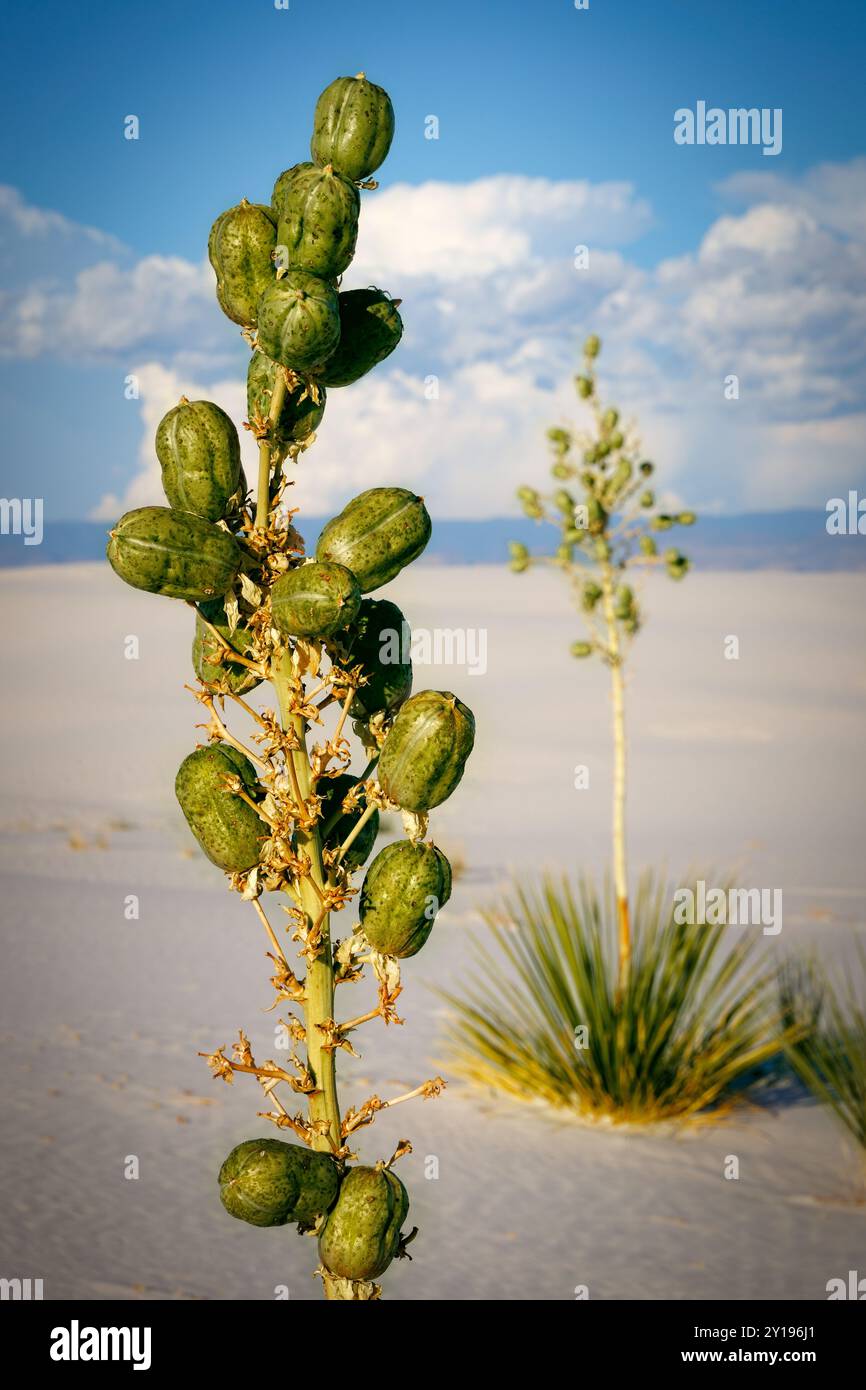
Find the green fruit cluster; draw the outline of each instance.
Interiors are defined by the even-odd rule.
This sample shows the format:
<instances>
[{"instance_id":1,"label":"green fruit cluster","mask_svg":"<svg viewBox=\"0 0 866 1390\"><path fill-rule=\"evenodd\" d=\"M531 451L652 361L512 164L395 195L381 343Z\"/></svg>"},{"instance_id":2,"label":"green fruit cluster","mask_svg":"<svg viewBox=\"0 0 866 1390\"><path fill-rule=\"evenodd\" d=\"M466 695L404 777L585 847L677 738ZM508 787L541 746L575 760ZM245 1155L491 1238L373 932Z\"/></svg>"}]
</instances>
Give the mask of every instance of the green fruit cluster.
<instances>
[{"instance_id":1,"label":"green fruit cluster","mask_svg":"<svg viewBox=\"0 0 866 1390\"><path fill-rule=\"evenodd\" d=\"M317 103L310 159L280 173L269 205L242 201L219 215L207 242L219 305L252 348L247 375L247 425L259 443L259 497L252 513L236 426L216 402L183 398L160 420L155 441L167 506L142 507L123 516L110 533L107 557L118 576L135 588L187 601L196 608L191 656L212 740L186 756L175 776L176 799L202 852L248 897L281 886L305 903L306 878L328 906L372 856L357 902L361 948L394 961L418 954L452 891L452 870L445 853L425 839L427 813L450 797L462 778L476 736L472 711L449 691L412 692L411 635L401 610L387 598L370 598L424 552L433 527L422 497L402 486L368 487L327 522L309 559L281 499L286 456L296 457L312 440L322 421L329 390L354 384L395 350L403 333L398 301L376 288L340 289L356 248L361 192L390 150L395 118L388 95L361 75L332 82ZM312 1149L274 1139L250 1139L232 1150L219 1171L220 1200L230 1215L260 1228L296 1223L317 1233L325 1276L363 1284L377 1278L400 1252L409 1196L386 1166L345 1168L339 1111L329 1090L327 1051L309 1043L326 1021L312 991L305 993ZM224 724L226 697L248 695L263 678L272 681L280 698L282 730L270 738L271 716L264 712L264 753L245 752ZM363 780L328 766L349 716L370 758ZM307 722L336 698L344 705L332 745L307 752ZM374 853L380 827L378 802L400 808L408 836ZM307 681L313 672L332 688L312 716L302 700L319 698ZM330 947L310 964L334 972ZM367 780L378 762L379 791Z\"/></svg>"},{"instance_id":2,"label":"green fruit cluster","mask_svg":"<svg viewBox=\"0 0 866 1390\"><path fill-rule=\"evenodd\" d=\"M360 212L359 187L387 157L394 131L393 109L387 93L361 75L337 79L321 94L316 107L310 161L296 164L278 175L268 207L243 200L216 218L209 239L209 256L215 272L217 300L228 317L248 330L258 328L257 348L271 363L316 382L315 404L324 406L320 388L352 384L390 354L399 343L403 328L396 301L377 288L339 292L338 281L354 259Z\"/></svg>"},{"instance_id":3,"label":"green fruit cluster","mask_svg":"<svg viewBox=\"0 0 866 1390\"><path fill-rule=\"evenodd\" d=\"M230 1215L259 1227L281 1226L294 1221L305 1226L311 1226L332 1207L338 1195L340 1176L338 1165L330 1155L271 1138L250 1139L235 1147L222 1164L219 1174L220 1200Z\"/></svg>"},{"instance_id":4,"label":"green fruit cluster","mask_svg":"<svg viewBox=\"0 0 866 1390\"><path fill-rule=\"evenodd\" d=\"M525 517L558 526L561 539L545 554L531 556L524 542L509 542L509 568L517 574L526 570L532 561L551 564L566 574L580 608L586 614L591 639L571 642L570 654L580 660L596 654L614 668L624 659L618 637L635 635L641 627L641 615L632 588L618 580L633 563L646 565L663 559L669 577L681 580L689 570L689 559L673 548L661 556L653 533L695 524L697 517L691 510L673 514L656 511L656 490L645 484L656 468L650 460L639 458L632 427L622 423L618 408L602 405L597 393L596 362L601 350L601 340L593 334L583 344L583 372L574 378L577 395L588 404L596 428L585 435L556 425L545 432L553 455L549 471L557 484L578 481L584 492L579 500L572 489L557 485L547 496L524 484L515 490Z\"/></svg>"},{"instance_id":5,"label":"green fruit cluster","mask_svg":"<svg viewBox=\"0 0 866 1390\"><path fill-rule=\"evenodd\" d=\"M354 1281L371 1281L380 1277L400 1251L402 1229L408 1215L409 1197L400 1179L388 1169L357 1165L343 1174L337 1161L331 1155L269 1137L244 1141L233 1149L221 1166L218 1179L222 1205L231 1216L261 1228L297 1223L301 1229L319 1228L319 1257L330 1274Z\"/></svg>"}]
</instances>

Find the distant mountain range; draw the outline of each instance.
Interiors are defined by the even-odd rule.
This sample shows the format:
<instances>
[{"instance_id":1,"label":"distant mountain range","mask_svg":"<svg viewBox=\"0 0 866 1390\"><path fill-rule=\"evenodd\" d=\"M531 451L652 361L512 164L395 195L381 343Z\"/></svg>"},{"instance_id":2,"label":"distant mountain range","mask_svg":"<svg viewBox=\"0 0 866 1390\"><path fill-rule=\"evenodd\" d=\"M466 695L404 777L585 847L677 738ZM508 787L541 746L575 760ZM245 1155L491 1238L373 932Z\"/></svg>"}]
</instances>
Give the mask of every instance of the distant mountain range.
<instances>
[{"instance_id":1,"label":"distant mountain range","mask_svg":"<svg viewBox=\"0 0 866 1390\"><path fill-rule=\"evenodd\" d=\"M801 571L840 571L866 569L866 536L830 535L826 529L827 514L819 509L702 517L694 528L679 528L659 536L659 543L682 546L699 569L721 570L783 569ZM504 564L509 540L523 541L531 550L543 551L556 534L552 527L518 518L495 518L487 520L442 520L435 523L431 541L424 555L424 562L443 564ZM0 535L0 567L78 563L103 559L108 526L104 522L59 521L45 523L42 545L25 545L21 535ZM310 542L316 538L326 518L308 518L302 529Z\"/></svg>"}]
</instances>

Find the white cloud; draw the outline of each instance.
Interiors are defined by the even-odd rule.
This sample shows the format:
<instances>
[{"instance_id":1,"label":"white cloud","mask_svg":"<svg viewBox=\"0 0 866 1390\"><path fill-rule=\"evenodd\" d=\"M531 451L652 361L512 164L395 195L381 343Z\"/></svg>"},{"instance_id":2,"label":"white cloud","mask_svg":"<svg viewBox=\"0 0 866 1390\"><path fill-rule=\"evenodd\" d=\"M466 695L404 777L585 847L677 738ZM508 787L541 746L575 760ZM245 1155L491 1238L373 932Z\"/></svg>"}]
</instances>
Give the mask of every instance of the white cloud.
<instances>
[{"instance_id":1,"label":"white cloud","mask_svg":"<svg viewBox=\"0 0 866 1390\"><path fill-rule=\"evenodd\" d=\"M57 211L40 208L28 203L17 189L9 185L0 185L0 229L5 224L22 237L45 240L56 239L83 238L105 249L117 252L123 249L120 241L102 230L74 222Z\"/></svg>"},{"instance_id":2,"label":"white cloud","mask_svg":"<svg viewBox=\"0 0 866 1390\"><path fill-rule=\"evenodd\" d=\"M760 201L804 210L819 223L846 236L866 238L866 157L861 156L845 163L826 163L815 166L798 177L787 177L770 172L737 174L719 184L719 190L726 198L749 205Z\"/></svg>"},{"instance_id":3,"label":"white cloud","mask_svg":"<svg viewBox=\"0 0 866 1390\"><path fill-rule=\"evenodd\" d=\"M375 282L391 283L404 278L431 280L442 285L491 276L503 271L524 272L529 264L569 259L579 244L609 247L633 241L650 227L652 220L649 204L637 196L632 185L624 183L591 184L585 181L557 181L513 175L499 175L464 184L429 182L419 186L399 185L364 196L357 262L351 276L369 274Z\"/></svg>"},{"instance_id":4,"label":"white cloud","mask_svg":"<svg viewBox=\"0 0 866 1390\"><path fill-rule=\"evenodd\" d=\"M196 333L206 341L216 343L220 319L213 301L213 273L207 263L195 265L179 257L148 256L126 269L106 260L81 270L68 290L47 282L33 284L5 306L3 333L6 354L32 358L47 355L71 358L106 358L160 344L172 353L187 334Z\"/></svg>"},{"instance_id":5,"label":"white cloud","mask_svg":"<svg viewBox=\"0 0 866 1390\"><path fill-rule=\"evenodd\" d=\"M694 251L645 270L631 263L622 246L649 225L649 209L628 185L600 185L501 176L464 185L401 186L365 195L359 250L345 286L377 282L404 298L405 338L396 356L354 387L331 391L318 444L299 463L295 501L309 513L329 512L361 487L402 480L423 493L438 516L511 513L515 485L544 476L543 427L580 414L571 384L577 344L588 330L599 331L606 346L600 365L607 396L641 421L646 450L660 463L660 487L699 507L738 509L818 504L863 477L862 414L866 391L866 237L866 160L845 166L824 167L796 180L761 174L729 181L724 190L748 205L716 219ZM149 257L125 268L103 257L64 286L49 321L43 290L32 285L17 306L16 333L28 352L139 354L145 437L135 476L123 498L102 499L100 516L162 497L151 441L160 416L183 393L217 399L240 424L244 410L243 364L228 366L233 327L217 314L209 268L174 258ZM583 241L591 248L589 270L575 269L572 248ZM739 400L724 400L725 377L739 376ZM439 378L439 400L425 399L424 382Z\"/></svg>"}]
</instances>

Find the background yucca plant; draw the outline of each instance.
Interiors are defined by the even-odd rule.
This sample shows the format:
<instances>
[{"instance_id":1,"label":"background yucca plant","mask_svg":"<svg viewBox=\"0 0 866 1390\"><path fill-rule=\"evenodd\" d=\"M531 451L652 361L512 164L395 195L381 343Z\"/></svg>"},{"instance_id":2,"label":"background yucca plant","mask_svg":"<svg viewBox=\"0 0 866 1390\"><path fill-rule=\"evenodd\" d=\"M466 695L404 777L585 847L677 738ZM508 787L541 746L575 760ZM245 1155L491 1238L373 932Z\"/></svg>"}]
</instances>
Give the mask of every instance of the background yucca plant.
<instances>
[{"instance_id":1,"label":"background yucca plant","mask_svg":"<svg viewBox=\"0 0 866 1390\"><path fill-rule=\"evenodd\" d=\"M649 874L642 877L634 900L632 965L622 989L618 981L618 917L615 892L609 885L601 895L583 878L574 891L568 882L546 878L538 890L517 885L501 909L485 914L491 942L476 944L476 969L464 998L445 995L455 1011L448 1029L449 1065L459 1076L526 1101L542 1100L585 1117L622 1123L686 1119L710 1108L725 1109L744 1086L758 1078L761 1067L783 1047L786 1035L774 989L774 976L763 960L755 936L739 935L729 947L729 927L680 925L673 920L673 891L660 879Z\"/></svg>"},{"instance_id":2,"label":"background yucca plant","mask_svg":"<svg viewBox=\"0 0 866 1390\"><path fill-rule=\"evenodd\" d=\"M815 961L792 963L780 973L779 991L783 1024L794 1035L785 1048L788 1060L800 1079L819 1100L829 1105L866 1154L866 981L866 948L858 941L857 948L858 968L838 979Z\"/></svg>"}]
</instances>

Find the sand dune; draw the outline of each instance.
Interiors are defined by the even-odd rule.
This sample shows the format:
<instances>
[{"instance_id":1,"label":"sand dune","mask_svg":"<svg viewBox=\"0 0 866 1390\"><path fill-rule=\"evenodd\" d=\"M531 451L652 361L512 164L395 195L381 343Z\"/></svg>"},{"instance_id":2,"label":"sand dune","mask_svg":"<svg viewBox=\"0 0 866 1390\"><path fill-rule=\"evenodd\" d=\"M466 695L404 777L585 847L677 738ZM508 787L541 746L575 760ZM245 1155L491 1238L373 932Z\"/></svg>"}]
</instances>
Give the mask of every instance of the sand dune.
<instances>
[{"instance_id":1,"label":"sand dune","mask_svg":"<svg viewBox=\"0 0 866 1390\"><path fill-rule=\"evenodd\" d=\"M0 1163L7 1198L0 1273L44 1279L46 1297L269 1298L284 1283L293 1299L317 1298L314 1247L291 1230L257 1231L225 1217L216 1195L216 1170L232 1144L268 1130L255 1086L216 1084L195 1052L230 1042L241 1025L262 1055L274 1055L265 938L253 915L195 850L171 795L175 768L194 742L199 709L187 693L190 611L122 588L101 565L0 573L6 718L1 729L3 778L0 831L5 960L2 1006L4 1118ZM409 1135L415 1150L401 1165L421 1234L407 1260L387 1274L386 1297L401 1299L570 1299L582 1283L594 1298L824 1298L827 1279L865 1266L866 1208L856 1155L834 1120L813 1104L789 1099L694 1133L609 1133L454 1087L439 1099L385 1114L358 1139L361 1156L372 1161ZM767 946L779 954L808 943L830 957L850 948L849 926L862 931L866 881L862 852L866 583L861 577L698 574L681 586L653 582L645 595L649 618L629 678L631 737L631 846L635 866L663 858L674 874L692 864L738 869L739 883L784 889L784 931ZM553 576L511 576L501 569L415 568L389 589L416 627L485 630L487 672L446 665L416 671L416 687L452 688L476 710L480 738L460 794L433 816L436 840L468 865L424 952L406 969L405 1028L363 1033L360 1059L341 1062L343 1102L393 1094L437 1072L442 1006L433 989L461 980L482 905L492 900L515 868L603 871L607 856L609 750L604 672L570 660L567 645L580 631ZM575 765L590 768L590 789L574 790ZM723 640L739 637L740 660L724 660ZM729 1154L740 1157L739 1182L722 1175ZM123 1178L127 1155L139 1157L139 1180ZM139 920L123 915L129 894L139 897ZM125 638L138 637L139 659L124 658ZM438 1158L438 1178L424 1177L427 1157Z\"/></svg>"}]
</instances>

